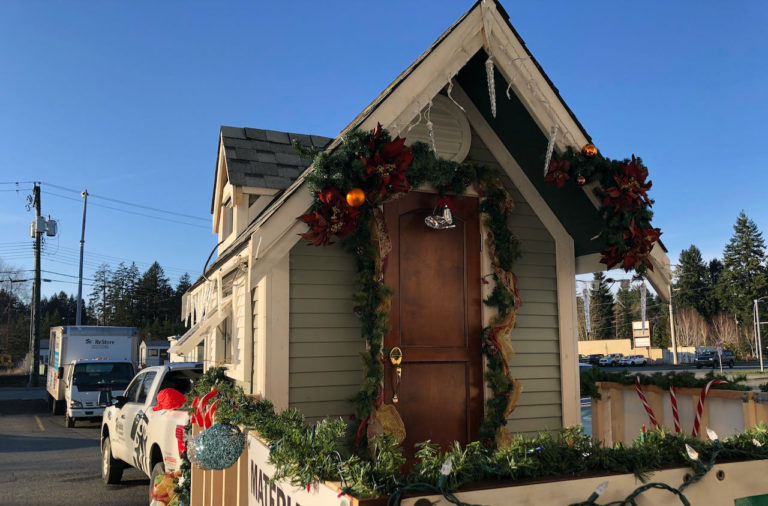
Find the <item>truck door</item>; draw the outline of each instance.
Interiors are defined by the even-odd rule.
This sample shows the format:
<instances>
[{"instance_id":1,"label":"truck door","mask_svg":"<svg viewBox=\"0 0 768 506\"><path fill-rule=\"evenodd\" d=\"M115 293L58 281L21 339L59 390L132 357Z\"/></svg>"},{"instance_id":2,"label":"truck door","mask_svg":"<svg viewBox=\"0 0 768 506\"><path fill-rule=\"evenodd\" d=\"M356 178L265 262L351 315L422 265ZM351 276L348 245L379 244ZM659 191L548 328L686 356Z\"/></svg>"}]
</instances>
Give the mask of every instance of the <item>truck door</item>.
<instances>
[{"instance_id":1,"label":"truck door","mask_svg":"<svg viewBox=\"0 0 768 506\"><path fill-rule=\"evenodd\" d=\"M147 371L139 374L134 378L127 388L124 394L126 402L115 414L115 439L117 443L112 450L114 454L122 460L133 465L134 450L133 444L136 428L136 419L144 415L143 408L146 397L141 394L144 392L144 384L147 383L149 388L153 382L156 374L156 371Z\"/></svg>"}]
</instances>

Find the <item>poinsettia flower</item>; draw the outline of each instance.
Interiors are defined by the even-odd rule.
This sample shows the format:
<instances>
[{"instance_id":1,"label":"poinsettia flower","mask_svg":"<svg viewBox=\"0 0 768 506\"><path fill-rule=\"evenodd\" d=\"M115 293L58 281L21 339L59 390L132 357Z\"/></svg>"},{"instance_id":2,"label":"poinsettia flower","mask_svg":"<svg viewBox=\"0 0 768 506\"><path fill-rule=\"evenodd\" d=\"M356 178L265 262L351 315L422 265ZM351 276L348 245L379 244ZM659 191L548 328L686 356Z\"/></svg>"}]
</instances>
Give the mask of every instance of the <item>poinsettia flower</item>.
<instances>
[{"instance_id":1,"label":"poinsettia flower","mask_svg":"<svg viewBox=\"0 0 768 506\"><path fill-rule=\"evenodd\" d=\"M640 209L644 206L652 203L647 193L652 185L652 181L645 181L648 175L647 170L634 155L629 163L620 165L621 169L621 173L613 175L615 185L604 190L604 194L603 205L607 207L613 207L615 212L622 211L635 211Z\"/></svg>"},{"instance_id":2,"label":"poinsettia flower","mask_svg":"<svg viewBox=\"0 0 768 506\"><path fill-rule=\"evenodd\" d=\"M558 188L562 188L567 180L570 179L570 161L566 160L551 160L547 173L544 178L545 184L549 185L553 185Z\"/></svg>"},{"instance_id":3,"label":"poinsettia flower","mask_svg":"<svg viewBox=\"0 0 768 506\"><path fill-rule=\"evenodd\" d=\"M309 231L299 235L315 245L326 246L332 244L331 240L333 236L342 239L357 228L357 217L361 211L348 205L345 198L336 187L329 187L318 193L318 199L320 203L319 209L314 212L303 215L298 218L310 227Z\"/></svg>"},{"instance_id":4,"label":"poinsettia flower","mask_svg":"<svg viewBox=\"0 0 768 506\"><path fill-rule=\"evenodd\" d=\"M395 192L407 192L412 188L407 179L405 173L413 158L413 154L410 148L404 146L405 139L400 137L382 144L381 139L382 130L381 125L377 125L370 136L369 143L370 157L360 157L365 169L365 179L374 179L374 186L368 190L367 195L373 204L390 193Z\"/></svg>"}]
</instances>

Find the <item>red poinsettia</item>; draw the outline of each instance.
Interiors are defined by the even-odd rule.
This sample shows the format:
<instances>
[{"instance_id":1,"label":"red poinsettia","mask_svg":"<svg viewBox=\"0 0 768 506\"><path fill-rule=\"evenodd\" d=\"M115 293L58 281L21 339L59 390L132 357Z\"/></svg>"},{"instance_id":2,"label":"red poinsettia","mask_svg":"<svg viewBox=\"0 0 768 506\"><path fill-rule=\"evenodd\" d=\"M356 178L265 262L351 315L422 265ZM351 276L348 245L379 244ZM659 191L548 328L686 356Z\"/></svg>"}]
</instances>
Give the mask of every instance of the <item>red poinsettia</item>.
<instances>
[{"instance_id":1,"label":"red poinsettia","mask_svg":"<svg viewBox=\"0 0 768 506\"><path fill-rule=\"evenodd\" d=\"M341 239L357 228L357 217L361 211L348 205L345 198L336 187L330 187L319 192L318 199L321 203L318 211L300 216L299 219L309 225L311 231L299 235L315 245L328 246L333 235Z\"/></svg>"},{"instance_id":2,"label":"red poinsettia","mask_svg":"<svg viewBox=\"0 0 768 506\"><path fill-rule=\"evenodd\" d=\"M623 232L622 236L624 248L620 248L616 245L605 248L601 252L602 257L600 262L607 265L609 269L620 263L623 269L627 271L632 269L636 270L646 268L653 271L653 266L650 261L649 256L654 243L658 241L661 234L660 228L641 228L636 226L633 219L628 228Z\"/></svg>"},{"instance_id":3,"label":"red poinsettia","mask_svg":"<svg viewBox=\"0 0 768 506\"><path fill-rule=\"evenodd\" d=\"M370 158L360 157L365 169L365 179L375 178L374 187L368 192L368 196L372 202L376 202L389 193L396 192L408 192L411 188L405 173L413 158L413 154L409 148L404 146L405 139L398 137L391 141L381 143L382 129L381 124L377 124L369 139L369 150L371 154Z\"/></svg>"},{"instance_id":4,"label":"red poinsettia","mask_svg":"<svg viewBox=\"0 0 768 506\"><path fill-rule=\"evenodd\" d=\"M550 163L547 173L544 178L545 185L553 185L558 188L562 188L570 177L569 173L570 171L570 161L566 160L557 160L553 159Z\"/></svg>"},{"instance_id":5,"label":"red poinsettia","mask_svg":"<svg viewBox=\"0 0 768 506\"><path fill-rule=\"evenodd\" d=\"M651 201L648 196L647 191L653 186L651 181L645 182L648 175L648 171L633 154L630 164L621 164L622 173L613 175L615 186L610 187L605 190L605 195L603 201L603 205L607 207L613 207L615 212L622 211L635 211L640 209L645 205L650 205Z\"/></svg>"}]
</instances>

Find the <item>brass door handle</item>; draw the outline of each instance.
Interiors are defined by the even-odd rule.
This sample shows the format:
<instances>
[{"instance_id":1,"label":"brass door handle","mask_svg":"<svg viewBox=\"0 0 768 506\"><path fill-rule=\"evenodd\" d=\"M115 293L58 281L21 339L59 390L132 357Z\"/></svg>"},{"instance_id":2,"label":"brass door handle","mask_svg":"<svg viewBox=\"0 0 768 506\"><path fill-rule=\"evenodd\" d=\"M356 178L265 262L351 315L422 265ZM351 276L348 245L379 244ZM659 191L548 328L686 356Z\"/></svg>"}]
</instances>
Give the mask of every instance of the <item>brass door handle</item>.
<instances>
[{"instance_id":1,"label":"brass door handle","mask_svg":"<svg viewBox=\"0 0 768 506\"><path fill-rule=\"evenodd\" d=\"M396 381L393 390L393 396L392 400L393 404L397 404L399 402L398 395L402 377L402 369L400 365L402 361L403 357L402 351L399 347L395 347L390 351L389 358L391 362L395 367L396 377Z\"/></svg>"}]
</instances>

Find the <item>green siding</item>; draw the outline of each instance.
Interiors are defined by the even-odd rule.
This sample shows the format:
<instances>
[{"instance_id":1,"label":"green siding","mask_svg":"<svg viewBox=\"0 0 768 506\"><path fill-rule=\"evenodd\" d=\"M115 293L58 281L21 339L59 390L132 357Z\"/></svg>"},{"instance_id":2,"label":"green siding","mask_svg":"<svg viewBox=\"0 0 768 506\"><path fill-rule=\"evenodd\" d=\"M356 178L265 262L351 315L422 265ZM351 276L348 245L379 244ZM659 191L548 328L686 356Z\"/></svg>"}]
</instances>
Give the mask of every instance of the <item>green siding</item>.
<instances>
[{"instance_id":1,"label":"green siding","mask_svg":"<svg viewBox=\"0 0 768 506\"><path fill-rule=\"evenodd\" d=\"M362 379L362 365L360 354L364 349L358 318L353 313L353 295L355 288L353 281L356 271L354 258L343 250L338 244L328 247L312 247L301 241L290 252L289 406L300 410L310 423L327 416L346 418L355 410L349 400L359 390Z\"/></svg>"},{"instance_id":2,"label":"green siding","mask_svg":"<svg viewBox=\"0 0 768 506\"><path fill-rule=\"evenodd\" d=\"M510 181L506 179L505 184L515 203L515 209L510 220L511 230L520 238L522 254L513 269L517 277L522 303L511 339L517 355L510 360L511 374L522 383L523 391L516 409L508 416L507 428L512 432L529 436L541 431L557 429L562 426L562 414L559 357L559 336L555 244L553 239L526 201ZM472 144L467 160L478 164L501 167L479 137L473 131Z\"/></svg>"}]
</instances>

